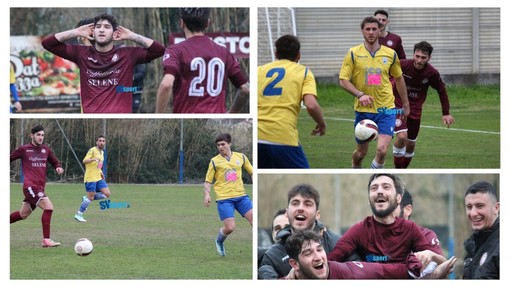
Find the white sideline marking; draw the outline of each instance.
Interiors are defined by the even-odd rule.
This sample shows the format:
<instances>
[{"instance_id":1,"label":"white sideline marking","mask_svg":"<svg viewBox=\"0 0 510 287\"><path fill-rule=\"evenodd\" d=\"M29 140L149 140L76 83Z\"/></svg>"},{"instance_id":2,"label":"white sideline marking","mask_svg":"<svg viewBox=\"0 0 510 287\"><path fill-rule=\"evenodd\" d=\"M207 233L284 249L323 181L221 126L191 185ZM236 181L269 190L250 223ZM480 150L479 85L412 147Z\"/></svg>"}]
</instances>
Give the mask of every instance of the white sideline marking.
<instances>
[{"instance_id":1,"label":"white sideline marking","mask_svg":"<svg viewBox=\"0 0 510 287\"><path fill-rule=\"evenodd\" d=\"M438 129L449 130L465 132L476 133L489 134L493 134L500 135L500 132L485 131L477 130L462 129L452 128L441 127L435 126L421 125L421 128L423 128ZM354 120L352 119L337 118L325 117L325 119L340 121L345 121L354 122Z\"/></svg>"}]
</instances>

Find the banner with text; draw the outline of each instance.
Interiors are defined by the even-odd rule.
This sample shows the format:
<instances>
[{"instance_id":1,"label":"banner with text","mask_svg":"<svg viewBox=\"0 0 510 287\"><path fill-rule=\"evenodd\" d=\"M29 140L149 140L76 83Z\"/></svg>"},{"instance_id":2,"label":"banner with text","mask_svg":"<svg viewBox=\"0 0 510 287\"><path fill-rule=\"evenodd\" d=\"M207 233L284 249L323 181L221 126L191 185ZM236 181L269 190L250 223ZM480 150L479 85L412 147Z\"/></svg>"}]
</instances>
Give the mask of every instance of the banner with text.
<instances>
[{"instance_id":1,"label":"banner with text","mask_svg":"<svg viewBox=\"0 0 510 287\"><path fill-rule=\"evenodd\" d=\"M236 58L249 58L249 52L250 44L249 33L244 33L227 32L223 33L207 33L206 35L208 36L216 43L227 48ZM177 44L185 40L184 34L180 33L171 33L169 37L169 45Z\"/></svg>"},{"instance_id":2,"label":"banner with text","mask_svg":"<svg viewBox=\"0 0 510 287\"><path fill-rule=\"evenodd\" d=\"M39 36L10 36L10 62L14 69L20 101L23 107L22 112L80 112L80 90L79 69L74 63L59 57L44 49L41 44L43 37Z\"/></svg>"}]
</instances>

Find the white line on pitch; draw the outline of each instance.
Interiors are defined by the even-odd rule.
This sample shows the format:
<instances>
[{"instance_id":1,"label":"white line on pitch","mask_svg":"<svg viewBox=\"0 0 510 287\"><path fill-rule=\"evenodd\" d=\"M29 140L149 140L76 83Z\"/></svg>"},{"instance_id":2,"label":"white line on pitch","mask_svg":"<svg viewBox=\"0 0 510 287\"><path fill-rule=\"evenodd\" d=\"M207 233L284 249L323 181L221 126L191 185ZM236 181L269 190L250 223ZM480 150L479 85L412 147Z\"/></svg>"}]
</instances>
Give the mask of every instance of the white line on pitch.
<instances>
[{"instance_id":1,"label":"white line on pitch","mask_svg":"<svg viewBox=\"0 0 510 287\"><path fill-rule=\"evenodd\" d=\"M486 131L476 130L463 129L451 128L441 127L433 126L421 125L421 128L441 129L445 130L449 130L465 132L477 133L490 134L495 134L499 135L501 133L499 132ZM353 122L355 121L351 119L337 118L325 117L325 119L340 121L344 121Z\"/></svg>"}]
</instances>

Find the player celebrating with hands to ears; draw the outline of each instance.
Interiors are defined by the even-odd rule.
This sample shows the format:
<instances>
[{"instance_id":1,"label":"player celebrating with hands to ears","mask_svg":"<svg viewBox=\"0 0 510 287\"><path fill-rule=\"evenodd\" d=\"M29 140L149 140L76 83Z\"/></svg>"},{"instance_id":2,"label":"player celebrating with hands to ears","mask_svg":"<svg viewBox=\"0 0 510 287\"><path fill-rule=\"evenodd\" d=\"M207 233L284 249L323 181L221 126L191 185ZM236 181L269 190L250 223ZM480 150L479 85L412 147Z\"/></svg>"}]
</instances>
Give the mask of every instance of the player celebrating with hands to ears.
<instances>
[{"instance_id":1,"label":"player celebrating with hands to ears","mask_svg":"<svg viewBox=\"0 0 510 287\"><path fill-rule=\"evenodd\" d=\"M103 14L94 18L94 24L87 24L74 29L58 33L43 40L42 44L44 48L56 55L74 62L80 69L80 83L82 111L86 113L132 113L132 94L134 87L132 87L134 65L142 63L147 63L163 55L165 50L164 46L153 40L135 33L124 27L118 25L116 19L111 15ZM65 42L76 37L81 37L96 41L93 46L65 44ZM136 43L143 47L119 47L114 45L114 41L121 41L128 40Z\"/></svg>"}]
</instances>

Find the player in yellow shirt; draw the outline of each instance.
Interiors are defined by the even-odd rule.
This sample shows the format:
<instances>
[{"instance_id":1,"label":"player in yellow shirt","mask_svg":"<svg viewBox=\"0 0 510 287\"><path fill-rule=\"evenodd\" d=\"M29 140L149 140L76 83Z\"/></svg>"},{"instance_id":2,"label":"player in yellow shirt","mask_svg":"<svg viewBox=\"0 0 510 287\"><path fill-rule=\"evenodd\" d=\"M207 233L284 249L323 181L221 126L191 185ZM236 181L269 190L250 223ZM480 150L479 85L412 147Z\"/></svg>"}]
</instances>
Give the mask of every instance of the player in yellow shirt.
<instances>
[{"instance_id":1,"label":"player in yellow shirt","mask_svg":"<svg viewBox=\"0 0 510 287\"><path fill-rule=\"evenodd\" d=\"M298 64L300 57L300 43L297 37L290 35L284 35L275 42L275 55L278 60L258 67L258 168L309 168L309 164L305 154L299 142L297 125L298 117L303 102L309 114L317 124L311 135L324 136L326 127L320 107L317 101L317 95L315 79L313 74L306 66Z\"/></svg>"},{"instance_id":2,"label":"player in yellow shirt","mask_svg":"<svg viewBox=\"0 0 510 287\"><path fill-rule=\"evenodd\" d=\"M12 64L10 67L10 92L14 100L14 104L11 107L11 113L14 112L13 108L18 112L22 110L22 106L19 100L17 88L16 83L16 79L14 70Z\"/></svg>"},{"instance_id":3,"label":"player in yellow shirt","mask_svg":"<svg viewBox=\"0 0 510 287\"><path fill-rule=\"evenodd\" d=\"M84 181L86 190L86 196L83 196L81 206L75 215L75 219L80 222L87 222L83 217L83 213L85 212L92 201L109 198L111 193L105 180L105 177L102 170L104 159L105 137L101 135L97 137L96 146L90 148L83 160L86 169L84 177Z\"/></svg>"},{"instance_id":4,"label":"player in yellow shirt","mask_svg":"<svg viewBox=\"0 0 510 287\"><path fill-rule=\"evenodd\" d=\"M361 24L361 30L364 37L364 43L350 49L344 59L339 76L340 86L355 97L354 105L355 113L354 128L359 121L366 119L373 120L378 125L379 131L376 154L371 164L371 168L383 168L388 147L394 133L396 114L403 114L403 120L408 116L410 111L406 88L399 60L395 51L379 44L378 40L380 36L382 24L374 17L366 17ZM366 156L369 146L369 142L364 142L356 139L357 146L352 155L352 168L361 168L363 158ZM403 103L403 109L396 110L390 77L394 78L397 88Z\"/></svg>"},{"instance_id":5,"label":"player in yellow shirt","mask_svg":"<svg viewBox=\"0 0 510 287\"><path fill-rule=\"evenodd\" d=\"M223 227L220 229L215 242L218 253L222 256L226 255L224 246L224 242L229 234L233 232L235 228L234 212L236 210L252 225L253 211L252 213L253 206L252 202L245 191L242 179L242 169L244 168L251 176L253 172L253 168L247 157L241 153L231 151L231 138L230 134L225 133L217 136L215 140L216 145L220 153L211 159L206 176L204 187L204 205L209 208L211 199L210 194L211 183L214 183L214 189L216 196L217 209L220 219L223 223Z\"/></svg>"}]
</instances>

